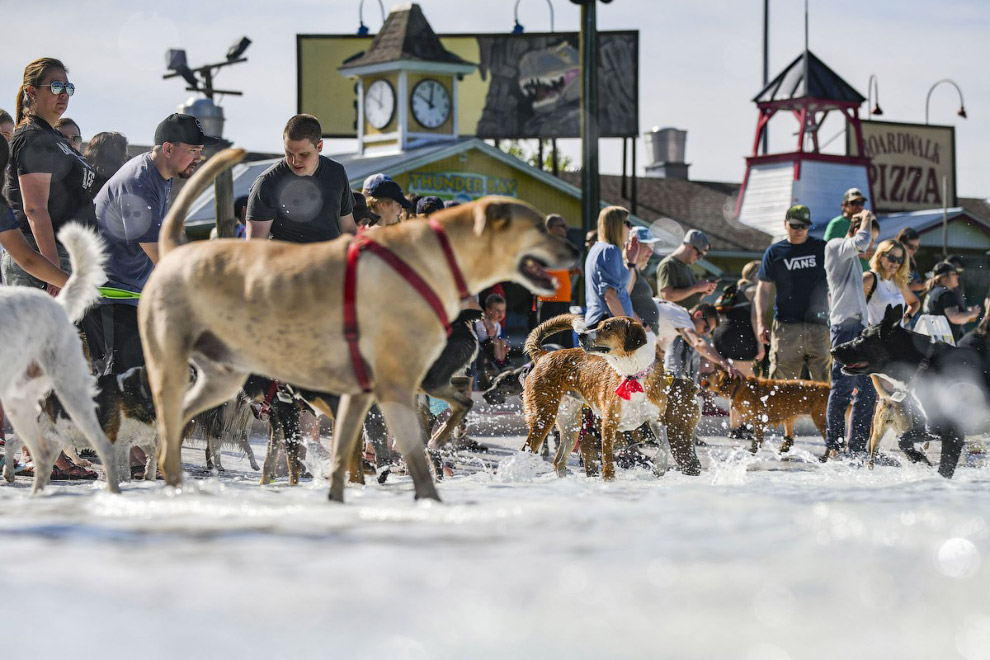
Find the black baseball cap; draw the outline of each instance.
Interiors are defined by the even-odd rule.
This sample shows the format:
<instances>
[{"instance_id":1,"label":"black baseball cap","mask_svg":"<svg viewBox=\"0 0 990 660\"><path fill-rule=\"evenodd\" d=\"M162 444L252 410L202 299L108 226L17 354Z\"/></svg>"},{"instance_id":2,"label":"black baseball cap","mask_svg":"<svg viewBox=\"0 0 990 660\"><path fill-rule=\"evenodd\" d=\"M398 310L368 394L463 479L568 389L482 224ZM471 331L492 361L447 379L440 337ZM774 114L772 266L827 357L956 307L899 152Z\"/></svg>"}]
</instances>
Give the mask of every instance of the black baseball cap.
<instances>
[{"instance_id":1,"label":"black baseball cap","mask_svg":"<svg viewBox=\"0 0 990 660\"><path fill-rule=\"evenodd\" d=\"M442 199L436 196L424 196L417 201L416 212L419 215L429 215L444 208L444 204Z\"/></svg>"},{"instance_id":2,"label":"black baseball cap","mask_svg":"<svg viewBox=\"0 0 990 660\"><path fill-rule=\"evenodd\" d=\"M374 213L368 208L365 197L361 192L352 190L353 206L352 212L355 222L359 224L365 224L369 226L376 224L380 219L380 215Z\"/></svg>"},{"instance_id":3,"label":"black baseball cap","mask_svg":"<svg viewBox=\"0 0 990 660\"><path fill-rule=\"evenodd\" d=\"M173 113L156 126L154 145L161 145L167 142L176 143L180 142L185 144L206 146L218 143L221 138L205 135L201 124L197 118L187 114Z\"/></svg>"},{"instance_id":4,"label":"black baseball cap","mask_svg":"<svg viewBox=\"0 0 990 660\"><path fill-rule=\"evenodd\" d=\"M399 203L403 208L408 209L412 208L412 204L406 198L400 186L395 182L389 178L382 178L371 183L372 187L366 191L370 196L379 199L392 199Z\"/></svg>"}]
</instances>

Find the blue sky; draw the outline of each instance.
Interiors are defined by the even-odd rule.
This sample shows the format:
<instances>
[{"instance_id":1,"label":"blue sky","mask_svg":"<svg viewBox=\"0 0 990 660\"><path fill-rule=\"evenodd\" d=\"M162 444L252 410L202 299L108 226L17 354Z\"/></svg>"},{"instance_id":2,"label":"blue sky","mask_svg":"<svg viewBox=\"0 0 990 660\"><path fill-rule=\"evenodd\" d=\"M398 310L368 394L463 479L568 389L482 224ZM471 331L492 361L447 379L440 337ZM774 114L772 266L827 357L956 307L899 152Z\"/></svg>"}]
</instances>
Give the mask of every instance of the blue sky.
<instances>
[{"instance_id":1,"label":"blue sky","mask_svg":"<svg viewBox=\"0 0 990 660\"><path fill-rule=\"evenodd\" d=\"M222 60L228 46L245 34L253 40L246 63L223 70L215 81L218 87L244 90L244 96L223 99L227 122L224 136L251 150L279 151L281 126L296 110L295 34L352 33L358 26L358 0L208 1L45 0L35 5L18 3L3 9L5 31L0 79L0 107L11 110L25 64L40 56L62 58L78 88L67 114L79 122L85 137L104 130L120 130L134 143L150 144L156 123L189 96L178 79L162 80L166 48L185 48L192 64ZM810 0L810 49L865 96L870 73L877 75L884 121L924 122L926 93L934 82L947 76L959 83L970 119L957 118L958 96L949 84L935 89L930 106L931 122L956 125L958 193L965 196L990 197L990 91L985 70L990 54L990 3L980 0L858 0ZM762 0L616 0L598 6L599 28L641 30L640 129L670 126L688 130L687 155L693 180L741 181L758 114L751 100L762 87ZM420 0L420 6L437 32L511 31L515 0ZM802 51L804 40L804 0L771 0L770 57L771 78ZM519 18L529 31L547 31L551 26L547 0L520 0ZM579 7L566 0L552 0L557 31L578 29ZM602 142L602 172L617 173L621 168L621 142L609 139ZM771 150L791 146L796 125L771 123ZM383 22L376 0L364 2L364 19L374 33ZM335 141L325 152L350 151L349 141ZM822 140L832 137L841 127L824 124ZM580 144L567 140L564 150L577 156ZM645 162L642 141L638 140L639 164ZM384 0L386 12L395 3Z\"/></svg>"}]
</instances>

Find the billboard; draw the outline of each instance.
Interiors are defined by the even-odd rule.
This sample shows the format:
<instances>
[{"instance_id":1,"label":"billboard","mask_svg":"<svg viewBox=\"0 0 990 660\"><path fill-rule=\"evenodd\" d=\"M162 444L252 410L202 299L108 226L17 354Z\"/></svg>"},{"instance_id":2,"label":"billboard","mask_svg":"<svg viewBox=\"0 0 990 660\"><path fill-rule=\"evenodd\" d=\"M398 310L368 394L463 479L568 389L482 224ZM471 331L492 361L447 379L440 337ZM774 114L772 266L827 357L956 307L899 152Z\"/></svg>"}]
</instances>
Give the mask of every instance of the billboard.
<instances>
[{"instance_id":1,"label":"billboard","mask_svg":"<svg viewBox=\"0 0 990 660\"><path fill-rule=\"evenodd\" d=\"M478 67L458 83L458 125L460 134L490 139L579 138L580 65L577 33L532 33L528 34L438 35L443 47ZM311 113L320 120L326 138L353 138L357 136L356 80L341 75L337 67L370 47L372 36L338 35L297 35L297 111ZM636 137L638 133L638 31L599 32L599 65L600 133L602 137Z\"/></svg>"},{"instance_id":2,"label":"billboard","mask_svg":"<svg viewBox=\"0 0 990 660\"><path fill-rule=\"evenodd\" d=\"M872 121L862 121L864 155L872 160L868 170L872 194L871 209L881 212L916 211L956 205L956 192L954 127L948 126ZM852 131L847 131L847 150L850 155L858 155ZM947 199L943 199L943 177L946 183Z\"/></svg>"}]
</instances>

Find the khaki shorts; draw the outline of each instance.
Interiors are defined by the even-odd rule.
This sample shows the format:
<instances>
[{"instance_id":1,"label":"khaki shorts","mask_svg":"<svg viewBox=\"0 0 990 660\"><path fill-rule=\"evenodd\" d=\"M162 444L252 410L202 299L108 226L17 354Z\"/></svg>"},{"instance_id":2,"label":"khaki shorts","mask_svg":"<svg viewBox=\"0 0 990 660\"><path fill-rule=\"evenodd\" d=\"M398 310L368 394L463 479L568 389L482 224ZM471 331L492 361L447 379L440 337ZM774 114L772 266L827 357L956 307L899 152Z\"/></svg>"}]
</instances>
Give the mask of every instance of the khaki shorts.
<instances>
[{"instance_id":1,"label":"khaki shorts","mask_svg":"<svg viewBox=\"0 0 990 660\"><path fill-rule=\"evenodd\" d=\"M774 320L771 334L770 379L800 379L806 360L811 379L828 383L831 363L829 331L828 326L811 323L784 323Z\"/></svg>"}]
</instances>

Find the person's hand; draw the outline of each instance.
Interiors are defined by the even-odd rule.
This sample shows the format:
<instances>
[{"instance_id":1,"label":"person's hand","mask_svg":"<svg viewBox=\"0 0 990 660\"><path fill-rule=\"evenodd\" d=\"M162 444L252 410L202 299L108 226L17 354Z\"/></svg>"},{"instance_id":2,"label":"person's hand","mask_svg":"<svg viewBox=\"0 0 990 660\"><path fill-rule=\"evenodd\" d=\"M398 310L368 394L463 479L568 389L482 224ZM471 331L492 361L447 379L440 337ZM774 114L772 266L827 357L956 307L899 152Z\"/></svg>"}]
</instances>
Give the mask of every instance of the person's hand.
<instances>
[{"instance_id":1,"label":"person's hand","mask_svg":"<svg viewBox=\"0 0 990 660\"><path fill-rule=\"evenodd\" d=\"M741 372L733 365L732 361L728 359L724 359L722 364L722 368L728 373L731 378L736 379L744 379L745 375Z\"/></svg>"},{"instance_id":2,"label":"person's hand","mask_svg":"<svg viewBox=\"0 0 990 660\"><path fill-rule=\"evenodd\" d=\"M970 307L971 316L971 320L974 320L979 317L982 309L980 305L975 305Z\"/></svg>"},{"instance_id":3,"label":"person's hand","mask_svg":"<svg viewBox=\"0 0 990 660\"><path fill-rule=\"evenodd\" d=\"M47 292L53 297L55 297L60 293L61 288L51 284L46 285Z\"/></svg>"},{"instance_id":4,"label":"person's hand","mask_svg":"<svg viewBox=\"0 0 990 660\"><path fill-rule=\"evenodd\" d=\"M758 325L756 329L756 334L758 339L761 346L765 344L768 345L771 343L770 334L768 329L762 325Z\"/></svg>"},{"instance_id":5,"label":"person's hand","mask_svg":"<svg viewBox=\"0 0 990 660\"><path fill-rule=\"evenodd\" d=\"M702 293L705 295L710 295L717 288L717 283L710 281L704 280L699 282L694 285L694 291Z\"/></svg>"},{"instance_id":6,"label":"person's hand","mask_svg":"<svg viewBox=\"0 0 990 660\"><path fill-rule=\"evenodd\" d=\"M634 235L630 235L630 236L624 247L624 258L626 263L635 263L638 257L639 243L638 238Z\"/></svg>"},{"instance_id":7,"label":"person's hand","mask_svg":"<svg viewBox=\"0 0 990 660\"><path fill-rule=\"evenodd\" d=\"M762 342L758 342L757 353L755 359L757 361L762 361L764 358L766 353L764 344Z\"/></svg>"}]
</instances>

